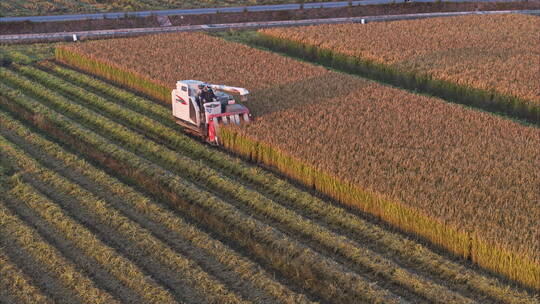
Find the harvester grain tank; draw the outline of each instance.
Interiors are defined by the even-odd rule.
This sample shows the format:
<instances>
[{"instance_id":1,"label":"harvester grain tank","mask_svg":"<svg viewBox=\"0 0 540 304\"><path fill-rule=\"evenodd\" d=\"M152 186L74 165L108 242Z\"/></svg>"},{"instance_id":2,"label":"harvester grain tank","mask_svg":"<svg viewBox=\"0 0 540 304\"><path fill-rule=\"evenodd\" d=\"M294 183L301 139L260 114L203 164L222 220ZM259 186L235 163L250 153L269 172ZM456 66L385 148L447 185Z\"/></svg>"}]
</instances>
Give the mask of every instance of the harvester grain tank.
<instances>
[{"instance_id":1,"label":"harvester grain tank","mask_svg":"<svg viewBox=\"0 0 540 304\"><path fill-rule=\"evenodd\" d=\"M251 115L249 109L235 100L234 96L237 96L240 101L245 102L249 94L248 89L223 85L211 84L196 80L183 80L177 82L176 87L171 93L172 99L172 111L176 121L180 125L187 131L202 138L207 141L212 143L219 144L218 132L220 124L227 124L231 123L239 125L243 123L247 123L251 121Z\"/></svg>"}]
</instances>

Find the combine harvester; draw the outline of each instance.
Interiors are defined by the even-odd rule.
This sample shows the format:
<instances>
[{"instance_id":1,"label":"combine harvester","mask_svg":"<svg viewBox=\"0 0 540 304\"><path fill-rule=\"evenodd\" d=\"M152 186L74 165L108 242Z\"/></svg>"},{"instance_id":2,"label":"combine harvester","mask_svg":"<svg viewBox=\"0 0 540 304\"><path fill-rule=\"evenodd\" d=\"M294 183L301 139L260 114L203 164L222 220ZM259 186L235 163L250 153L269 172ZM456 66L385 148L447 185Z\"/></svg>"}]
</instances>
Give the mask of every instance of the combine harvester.
<instances>
[{"instance_id":1,"label":"combine harvester","mask_svg":"<svg viewBox=\"0 0 540 304\"><path fill-rule=\"evenodd\" d=\"M196 80L183 80L177 82L176 87L172 92L172 109L176 122L183 127L188 132L202 138L206 141L213 144L219 145L218 131L220 123L224 124L233 123L239 125L242 123L249 123L252 119L249 109L243 105L236 102L233 95L239 96L241 102L245 102L249 93L247 89L222 85L211 84Z\"/></svg>"}]
</instances>

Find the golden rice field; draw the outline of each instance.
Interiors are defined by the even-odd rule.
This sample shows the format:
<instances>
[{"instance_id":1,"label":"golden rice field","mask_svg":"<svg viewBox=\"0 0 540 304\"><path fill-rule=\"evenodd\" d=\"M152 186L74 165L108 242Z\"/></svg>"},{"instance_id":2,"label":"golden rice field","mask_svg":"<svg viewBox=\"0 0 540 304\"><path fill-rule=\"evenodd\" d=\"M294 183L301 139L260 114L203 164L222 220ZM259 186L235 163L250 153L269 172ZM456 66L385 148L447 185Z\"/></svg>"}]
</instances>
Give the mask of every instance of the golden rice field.
<instances>
[{"instance_id":1,"label":"golden rice field","mask_svg":"<svg viewBox=\"0 0 540 304\"><path fill-rule=\"evenodd\" d=\"M474 15L389 22L378 22L366 24L347 24L265 29L260 31L264 43L283 49L294 50L306 53L323 62L351 67L356 66L359 73L385 78L397 85L418 89L462 101L464 103L499 111L536 122L540 122L540 83L538 77L538 65L533 63L540 62L540 41L538 37L538 16L509 14L507 15Z\"/></svg>"},{"instance_id":2,"label":"golden rice field","mask_svg":"<svg viewBox=\"0 0 540 304\"><path fill-rule=\"evenodd\" d=\"M326 92L334 85L329 79L324 79L329 75L338 75L320 67L316 67L307 63L301 64L296 61L242 45L225 42L219 39L200 33L178 34L154 35L132 39L93 41L57 49L57 59L77 61L77 65L89 69L94 69L101 74L110 75L111 79L150 95L168 105L170 101L170 88L180 79L202 79L214 83L224 83L249 88L253 93L250 103L250 109L257 115L265 114L266 112L290 107L290 101L282 98L283 88L301 86L315 75L321 79L320 84L326 82ZM152 62L141 64L141 58L152 58ZM353 79L351 77L343 76L343 80ZM258 95L261 90L265 90L264 95ZM348 82L361 83L357 79ZM74 51L78 56L70 56ZM146 48L146 44L154 46ZM272 98L272 102L268 102L268 98Z\"/></svg>"},{"instance_id":3,"label":"golden rice field","mask_svg":"<svg viewBox=\"0 0 540 304\"><path fill-rule=\"evenodd\" d=\"M536 127L528 127L494 115L469 109L434 98L410 93L239 44L200 34L171 34L159 36L91 42L57 49L56 57L59 61L135 89L168 104L170 90L178 79L197 79L249 88L253 95L248 104L257 118L255 123L238 129L225 129L222 134L227 148L253 160L274 167L284 174L326 194L342 203L378 217L402 230L422 237L468 260L534 288L540 287L540 230L537 224L540 220L538 184L540 159L536 149L540 144L540 133ZM202 62L210 63L209 58L219 58L219 64L198 64ZM197 50L188 46L198 44Z\"/></svg>"},{"instance_id":4,"label":"golden rice field","mask_svg":"<svg viewBox=\"0 0 540 304\"><path fill-rule=\"evenodd\" d=\"M479 270L467 262L460 262L400 233L395 232L363 215L318 197L267 171L194 140L180 132L167 107L88 75L56 63L46 62L32 65L15 64L0 68L0 226L0 300L5 303L385 303L537 303L537 296L495 276Z\"/></svg>"},{"instance_id":5,"label":"golden rice field","mask_svg":"<svg viewBox=\"0 0 540 304\"><path fill-rule=\"evenodd\" d=\"M310 213L311 203L326 206L323 202L269 174L207 147L177 132L166 108L78 72L55 65L39 68L15 65L8 69L1 68L0 101L1 185L3 194L0 204L0 298L3 302L120 303L140 302L157 303L308 303L332 297L344 302L375 301L397 303L399 296L390 291L390 285L380 287L367 277L384 273L400 282L393 287L401 296L406 293L396 287L408 285L410 299L418 298L417 293L432 293L432 287L450 296L449 300L467 301L465 297L403 268L393 260L380 254L385 251L360 246L355 237L323 223L333 217L337 226L350 226L349 231L366 232L364 236L375 239L382 232L405 245L408 241L399 235L384 231L353 214L336 207L317 211L320 217L309 219L302 214ZM476 283L504 297L501 283L482 284L483 276L476 274ZM454 276L466 268L455 263ZM533 299L517 292L512 297ZM336 248L348 257L335 254Z\"/></svg>"}]
</instances>

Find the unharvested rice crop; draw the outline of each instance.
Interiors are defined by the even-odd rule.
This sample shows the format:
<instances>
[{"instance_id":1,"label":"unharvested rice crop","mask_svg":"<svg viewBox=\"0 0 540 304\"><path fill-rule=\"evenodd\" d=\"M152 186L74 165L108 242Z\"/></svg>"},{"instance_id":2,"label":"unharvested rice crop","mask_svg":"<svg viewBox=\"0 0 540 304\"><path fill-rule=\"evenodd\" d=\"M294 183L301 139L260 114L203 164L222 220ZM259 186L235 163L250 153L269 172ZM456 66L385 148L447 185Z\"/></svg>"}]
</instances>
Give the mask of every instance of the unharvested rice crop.
<instances>
[{"instance_id":1,"label":"unharvested rice crop","mask_svg":"<svg viewBox=\"0 0 540 304\"><path fill-rule=\"evenodd\" d=\"M472 303L479 299L492 303L536 303L533 294L512 287L506 282L442 255L403 235L394 233L358 215L301 190L275 175L193 140L179 132L168 108L72 69L49 63L36 66L13 66L0 69L0 187L0 275L0 301L5 302L113 303L117 302L182 303L312 303L321 299L334 303L397 303L401 302Z\"/></svg>"},{"instance_id":2,"label":"unharvested rice crop","mask_svg":"<svg viewBox=\"0 0 540 304\"><path fill-rule=\"evenodd\" d=\"M233 151L277 168L283 173L299 180L345 203L377 216L404 230L421 236L485 267L536 288L540 285L540 231L537 224L540 220L538 185L540 160L537 150L540 140L538 129L432 98L409 93L286 58L267 52L200 34L175 34L140 38L92 42L57 49L57 59L153 96L168 104L170 90L178 79L196 79L245 87L253 93L248 105L256 115L256 122L245 127L223 131L225 145ZM162 132L148 125L147 132L159 139ZM147 154L167 155L154 149L150 147ZM84 94L73 93L74 98L84 101ZM169 157L168 166L181 163ZM121 115L119 109L110 108L111 112ZM189 172L187 164L181 171Z\"/></svg>"},{"instance_id":3,"label":"unharvested rice crop","mask_svg":"<svg viewBox=\"0 0 540 304\"><path fill-rule=\"evenodd\" d=\"M347 95L325 100L307 106L297 107L263 116L255 123L236 130L239 134L270 147L279 154L284 153L316 170L382 195L386 199L395 199L447 225L479 235L493 243L498 243L515 252L525 252L537 262L540 257L540 210L538 206L540 179L539 130L445 103L435 99L407 93L376 84L372 84ZM264 159L264 148L252 148L256 159ZM342 200L350 200L347 193L342 193ZM280 169L294 176L285 166ZM306 173L305 180L315 178Z\"/></svg>"},{"instance_id":4,"label":"unharvested rice crop","mask_svg":"<svg viewBox=\"0 0 540 304\"><path fill-rule=\"evenodd\" d=\"M103 41L95 41L57 49L57 58L64 62L74 64L88 71L104 75L108 78L143 92L158 99L168 105L170 101L170 91L178 80L187 79L203 80L208 82L249 88L251 93L249 105L254 114L259 115L290 107L290 100L282 98L284 94L298 92L308 85L315 83L315 91L301 99L295 94L295 104L299 105L306 102L312 102L312 96L318 95L322 98L344 93L335 91L336 73L332 73L321 67L299 63L295 60L278 56L240 44L231 43L203 34L179 34L157 35L138 38ZM363 82L347 76L342 76L336 80L343 84L343 90L351 90ZM150 62L142 64L140 58L153 58Z\"/></svg>"},{"instance_id":5,"label":"unharvested rice crop","mask_svg":"<svg viewBox=\"0 0 540 304\"><path fill-rule=\"evenodd\" d=\"M538 37L539 19L534 15L475 15L365 24L347 24L265 29L261 31L261 43L283 49L299 51L323 62L356 68L359 73L373 76L395 84L425 91L453 99L464 103L504 112L540 123L540 85L538 65L540 61L540 41Z\"/></svg>"}]
</instances>

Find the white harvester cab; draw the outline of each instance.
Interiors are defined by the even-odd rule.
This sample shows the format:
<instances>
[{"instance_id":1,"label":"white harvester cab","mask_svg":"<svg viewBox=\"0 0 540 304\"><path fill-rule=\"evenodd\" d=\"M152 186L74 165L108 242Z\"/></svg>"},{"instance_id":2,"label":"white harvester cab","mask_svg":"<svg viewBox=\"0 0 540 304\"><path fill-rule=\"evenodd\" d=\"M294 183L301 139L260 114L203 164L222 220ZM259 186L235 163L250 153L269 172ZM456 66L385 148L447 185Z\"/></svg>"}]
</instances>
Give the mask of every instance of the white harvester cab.
<instances>
[{"instance_id":1,"label":"white harvester cab","mask_svg":"<svg viewBox=\"0 0 540 304\"><path fill-rule=\"evenodd\" d=\"M172 111L177 123L184 127L186 130L199 136L212 143L219 143L218 134L220 123L225 124L232 123L239 124L251 121L251 116L249 110L243 105L236 102L233 95L239 96L240 101L247 101L248 90L242 88L211 84L196 80L183 80L177 82L176 87L172 92Z\"/></svg>"}]
</instances>

